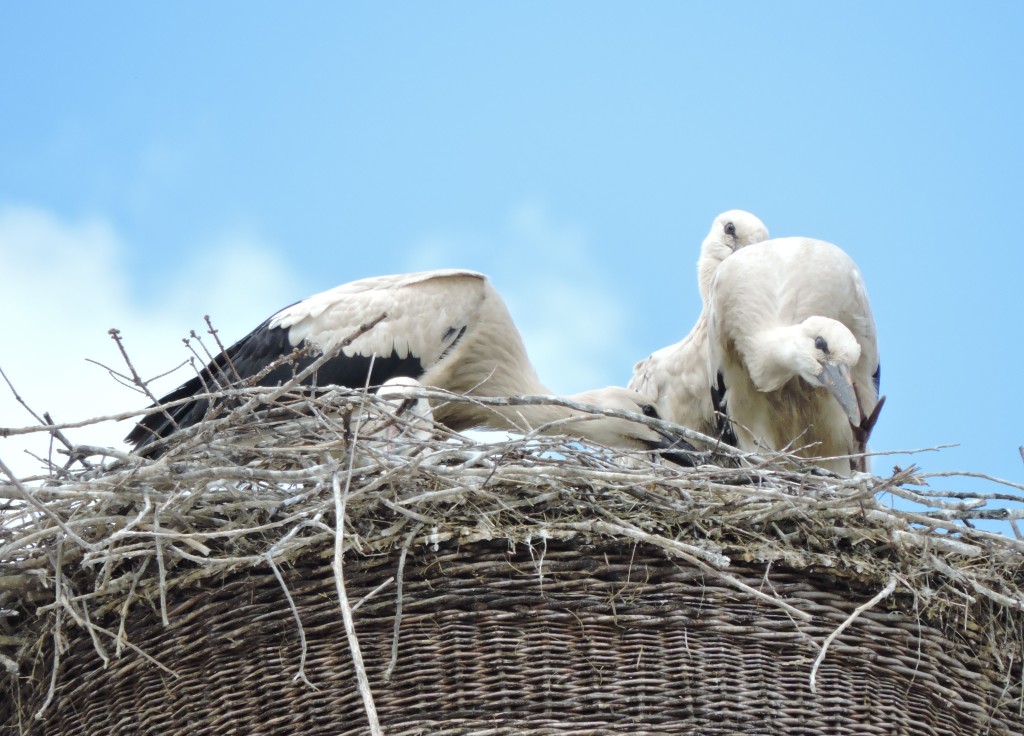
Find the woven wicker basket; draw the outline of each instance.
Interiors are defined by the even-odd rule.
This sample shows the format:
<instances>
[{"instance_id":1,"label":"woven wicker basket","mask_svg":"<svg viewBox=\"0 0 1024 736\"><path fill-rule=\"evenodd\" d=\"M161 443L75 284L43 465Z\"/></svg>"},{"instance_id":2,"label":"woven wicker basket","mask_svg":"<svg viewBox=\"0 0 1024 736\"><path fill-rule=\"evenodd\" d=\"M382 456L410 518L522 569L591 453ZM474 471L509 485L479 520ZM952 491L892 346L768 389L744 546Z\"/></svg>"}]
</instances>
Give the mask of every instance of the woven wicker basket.
<instances>
[{"instance_id":1,"label":"woven wicker basket","mask_svg":"<svg viewBox=\"0 0 1024 736\"><path fill-rule=\"evenodd\" d=\"M982 529L969 520L1020 517L985 504L1017 496L920 490L928 479L910 468L882 477L833 478L784 457L708 456L697 467L682 469L550 437L477 445L462 436L436 436L410 448L348 432L350 423L375 397L333 389L302 404L214 419L192 429L158 461L90 447L100 459L44 478L1 485L0 554L0 736L259 734L311 736L349 734L860 734L1024 736L1024 541ZM917 503L915 512L892 507L892 495Z\"/></svg>"},{"instance_id":2,"label":"woven wicker basket","mask_svg":"<svg viewBox=\"0 0 1024 736\"><path fill-rule=\"evenodd\" d=\"M411 551L405 564L397 663L388 682L382 677L391 657L396 605L395 586L385 586L356 609L355 622L382 728L390 736L421 734L1024 734L1019 697L1008 697L1000 678L987 671L992 654L966 630L956 641L912 614L883 604L865 612L830 645L811 692L810 673L821 642L873 592L809 570L765 569L765 565L733 565L731 572L756 589L769 583L774 593L814 615L813 624L795 622L781 609L751 599L643 544L550 542L530 546L500 540ZM309 556L284 571L307 641L304 670L310 685L296 679L302 653L294 614L273 572L248 571L195 590L178 590L168 602L169 627L163 627L156 609L140 609L128 618L127 638L175 675L136 655L113 659L105 669L88 637L81 636L63 656L55 699L41 720L18 720L17 714L36 711L50 673L37 671L25 702L3 706L4 734L368 734L329 564ZM368 594L397 572L397 554L346 558L346 585L352 602Z\"/></svg>"}]
</instances>

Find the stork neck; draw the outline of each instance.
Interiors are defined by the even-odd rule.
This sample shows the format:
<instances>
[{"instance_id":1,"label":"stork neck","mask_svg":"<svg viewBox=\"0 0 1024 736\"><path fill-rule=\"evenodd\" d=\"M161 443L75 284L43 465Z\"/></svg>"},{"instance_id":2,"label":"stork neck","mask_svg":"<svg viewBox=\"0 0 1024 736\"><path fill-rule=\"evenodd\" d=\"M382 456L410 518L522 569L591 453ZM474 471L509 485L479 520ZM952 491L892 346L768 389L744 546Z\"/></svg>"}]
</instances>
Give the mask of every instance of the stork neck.
<instances>
[{"instance_id":1,"label":"stork neck","mask_svg":"<svg viewBox=\"0 0 1024 736\"><path fill-rule=\"evenodd\" d=\"M787 325L759 331L738 346L752 381L758 390L764 392L777 390L794 377L800 374L798 354L801 334L799 325Z\"/></svg>"},{"instance_id":2,"label":"stork neck","mask_svg":"<svg viewBox=\"0 0 1024 736\"><path fill-rule=\"evenodd\" d=\"M697 320L689 333L684 339L685 341L700 340L706 340L708 329L707 310L702 308Z\"/></svg>"},{"instance_id":3,"label":"stork neck","mask_svg":"<svg viewBox=\"0 0 1024 736\"><path fill-rule=\"evenodd\" d=\"M552 404L540 404L536 405L521 405L488 407L501 417L504 421L508 430L518 432L525 432L532 431L551 423L567 419L578 413L566 407ZM535 395L552 395L549 389L539 384L535 390L523 393ZM565 398L583 403L592 403L583 397L579 395ZM567 431L563 425L559 424L550 431L557 433L563 433Z\"/></svg>"},{"instance_id":4,"label":"stork neck","mask_svg":"<svg viewBox=\"0 0 1024 736\"><path fill-rule=\"evenodd\" d=\"M718 268L727 257L733 252L733 248L719 241L713 240L706 240L702 246L701 255L697 263L698 279L698 284L702 299L704 306L709 302L712 285Z\"/></svg>"},{"instance_id":5,"label":"stork neck","mask_svg":"<svg viewBox=\"0 0 1024 736\"><path fill-rule=\"evenodd\" d=\"M539 430L546 434L564 434L586 437L605 443L609 442L608 431L599 429L604 420L593 418L593 415L558 404L493 405L471 404L460 404L460 416L456 423L463 428L485 426L514 432L525 433ZM554 394L542 384L538 383L528 389L499 395L509 396L520 395L553 396L577 403L595 406L607 406L607 399L601 395L601 391L591 391L565 396ZM434 418L439 418L436 410ZM446 419L441 413L441 420Z\"/></svg>"},{"instance_id":6,"label":"stork neck","mask_svg":"<svg viewBox=\"0 0 1024 736\"><path fill-rule=\"evenodd\" d=\"M703 256L698 263L698 284L703 304L707 304L710 297L711 286L717 269L723 259L711 256Z\"/></svg>"}]
</instances>

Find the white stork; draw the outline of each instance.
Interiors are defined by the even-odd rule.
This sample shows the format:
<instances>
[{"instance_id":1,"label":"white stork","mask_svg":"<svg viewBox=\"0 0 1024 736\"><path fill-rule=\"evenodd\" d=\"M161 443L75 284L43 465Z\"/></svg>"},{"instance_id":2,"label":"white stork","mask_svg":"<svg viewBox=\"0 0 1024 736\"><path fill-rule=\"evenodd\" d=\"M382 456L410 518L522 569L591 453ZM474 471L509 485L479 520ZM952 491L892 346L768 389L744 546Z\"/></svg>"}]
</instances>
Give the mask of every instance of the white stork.
<instances>
[{"instance_id":1,"label":"white stork","mask_svg":"<svg viewBox=\"0 0 1024 736\"><path fill-rule=\"evenodd\" d=\"M845 476L868 467L865 459L837 457L865 452L867 439L881 409L879 394L880 368L874 321L862 277L853 260L836 245L807 238L783 238L752 245L723 261L715 274L708 304L710 370L724 390L724 409L732 423L741 448L754 451L793 449L804 457L833 458L817 464Z\"/></svg>"},{"instance_id":2,"label":"white stork","mask_svg":"<svg viewBox=\"0 0 1024 736\"><path fill-rule=\"evenodd\" d=\"M741 210L730 210L717 216L703 242L697 266L699 288L705 305L690 333L680 341L659 350L637 363L629 387L654 399L661 418L711 436L717 436L724 427L715 414L708 370L706 303L712 280L719 264L738 249L769 238L767 228L756 216Z\"/></svg>"},{"instance_id":3,"label":"white stork","mask_svg":"<svg viewBox=\"0 0 1024 736\"><path fill-rule=\"evenodd\" d=\"M501 297L483 274L465 270L441 270L418 273L375 277L344 284L283 309L217 357L199 375L161 399L160 403L179 400L250 379L269 386L281 384L320 358L323 363L302 383L353 387L376 386L399 375L414 378L424 385L470 396L493 397L552 393L538 380L518 332ZM628 419L589 415L558 405L495 406L453 401L433 404L434 420L456 431L477 427L519 431L535 430L572 435L625 450L658 450L680 463L687 464L685 455L670 452L671 447L689 449L683 441ZM200 399L144 417L126 438L145 454L159 454L160 448L147 449L148 444L202 420L209 407L208 400ZM609 387L566 397L582 403L654 417L658 413L646 397L622 387ZM265 371L276 361L302 347L309 348L307 354Z\"/></svg>"},{"instance_id":4,"label":"white stork","mask_svg":"<svg viewBox=\"0 0 1024 736\"><path fill-rule=\"evenodd\" d=\"M386 381L376 392L377 401L367 406L367 412L360 420L359 437L385 441L389 453L414 448L431 438L434 423L432 411L428 399L416 397L416 390L424 388L422 384L414 378L398 376Z\"/></svg>"}]
</instances>

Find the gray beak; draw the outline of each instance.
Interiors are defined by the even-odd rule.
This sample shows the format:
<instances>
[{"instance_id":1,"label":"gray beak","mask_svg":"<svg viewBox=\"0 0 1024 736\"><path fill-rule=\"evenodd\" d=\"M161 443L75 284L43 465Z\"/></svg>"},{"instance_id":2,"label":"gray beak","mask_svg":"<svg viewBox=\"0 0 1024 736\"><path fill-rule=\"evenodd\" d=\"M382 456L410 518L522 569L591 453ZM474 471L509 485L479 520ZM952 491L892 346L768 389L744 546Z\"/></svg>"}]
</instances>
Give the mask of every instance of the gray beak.
<instances>
[{"instance_id":1,"label":"gray beak","mask_svg":"<svg viewBox=\"0 0 1024 736\"><path fill-rule=\"evenodd\" d=\"M650 449L676 465L693 468L696 464L695 458L696 448L684 439L659 430L655 430L662 438L660 442L645 442Z\"/></svg>"},{"instance_id":2,"label":"gray beak","mask_svg":"<svg viewBox=\"0 0 1024 736\"><path fill-rule=\"evenodd\" d=\"M826 363L822 371L818 374L817 378L832 394L843 408L852 426L859 426L861 421L860 408L853 385L849 369L845 364Z\"/></svg>"}]
</instances>

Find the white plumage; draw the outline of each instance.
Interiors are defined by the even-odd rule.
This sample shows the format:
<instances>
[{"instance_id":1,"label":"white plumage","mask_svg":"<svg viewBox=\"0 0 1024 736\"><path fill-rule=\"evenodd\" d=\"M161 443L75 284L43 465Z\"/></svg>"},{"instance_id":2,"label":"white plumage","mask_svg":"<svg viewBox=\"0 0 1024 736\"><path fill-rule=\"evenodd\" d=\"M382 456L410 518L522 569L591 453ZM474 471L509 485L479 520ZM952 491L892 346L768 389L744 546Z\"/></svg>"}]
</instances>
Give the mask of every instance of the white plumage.
<instances>
[{"instance_id":1,"label":"white plumage","mask_svg":"<svg viewBox=\"0 0 1024 736\"><path fill-rule=\"evenodd\" d=\"M724 406L741 447L750 451L796 449L802 456L823 458L862 453L881 406L878 394L880 371L874 321L861 275L851 258L834 244L806 238L783 238L752 245L722 261L714 277L708 302L710 370L725 385ZM843 475L867 468L864 460L841 458L822 461L818 464Z\"/></svg>"},{"instance_id":2,"label":"white plumage","mask_svg":"<svg viewBox=\"0 0 1024 736\"><path fill-rule=\"evenodd\" d=\"M717 434L720 424L715 414L708 367L706 304L690 333L679 342L660 349L636 364L629 387L653 399L662 418L711 436ZM717 216L703 242L697 266L699 289L705 303L715 273L722 261L741 248L768 239L768 230L756 216L741 210L730 210Z\"/></svg>"},{"instance_id":3,"label":"white plumage","mask_svg":"<svg viewBox=\"0 0 1024 736\"><path fill-rule=\"evenodd\" d=\"M424 385L473 396L494 397L552 393L539 380L529 360L521 338L499 294L483 274L460 269L376 277L344 284L281 310L210 363L201 374L161 399L161 403L183 399L251 379L262 385L279 385L320 358L324 361L303 383L355 387L376 386L400 375L416 379ZM433 402L434 420L457 431L474 427L527 431L559 421L550 431L578 436L609 446L632 450L666 449L678 445L676 439L626 419L592 416L555 405L485 406L470 402ZM165 412L150 413L127 436L142 452L159 453L147 445L204 418L210 402L201 398ZM646 397L622 387L608 387L571 396L578 402L650 416L658 414ZM305 348L307 353L267 371L274 362L293 354L296 348Z\"/></svg>"},{"instance_id":4,"label":"white plumage","mask_svg":"<svg viewBox=\"0 0 1024 736\"><path fill-rule=\"evenodd\" d=\"M402 453L408 450L414 450L432 436L434 424L432 411L428 400L415 395L425 387L416 379L407 377L395 377L385 382L376 392L377 401L368 404L366 414L359 420L359 437L384 442L385 450L392 453Z\"/></svg>"}]
</instances>

